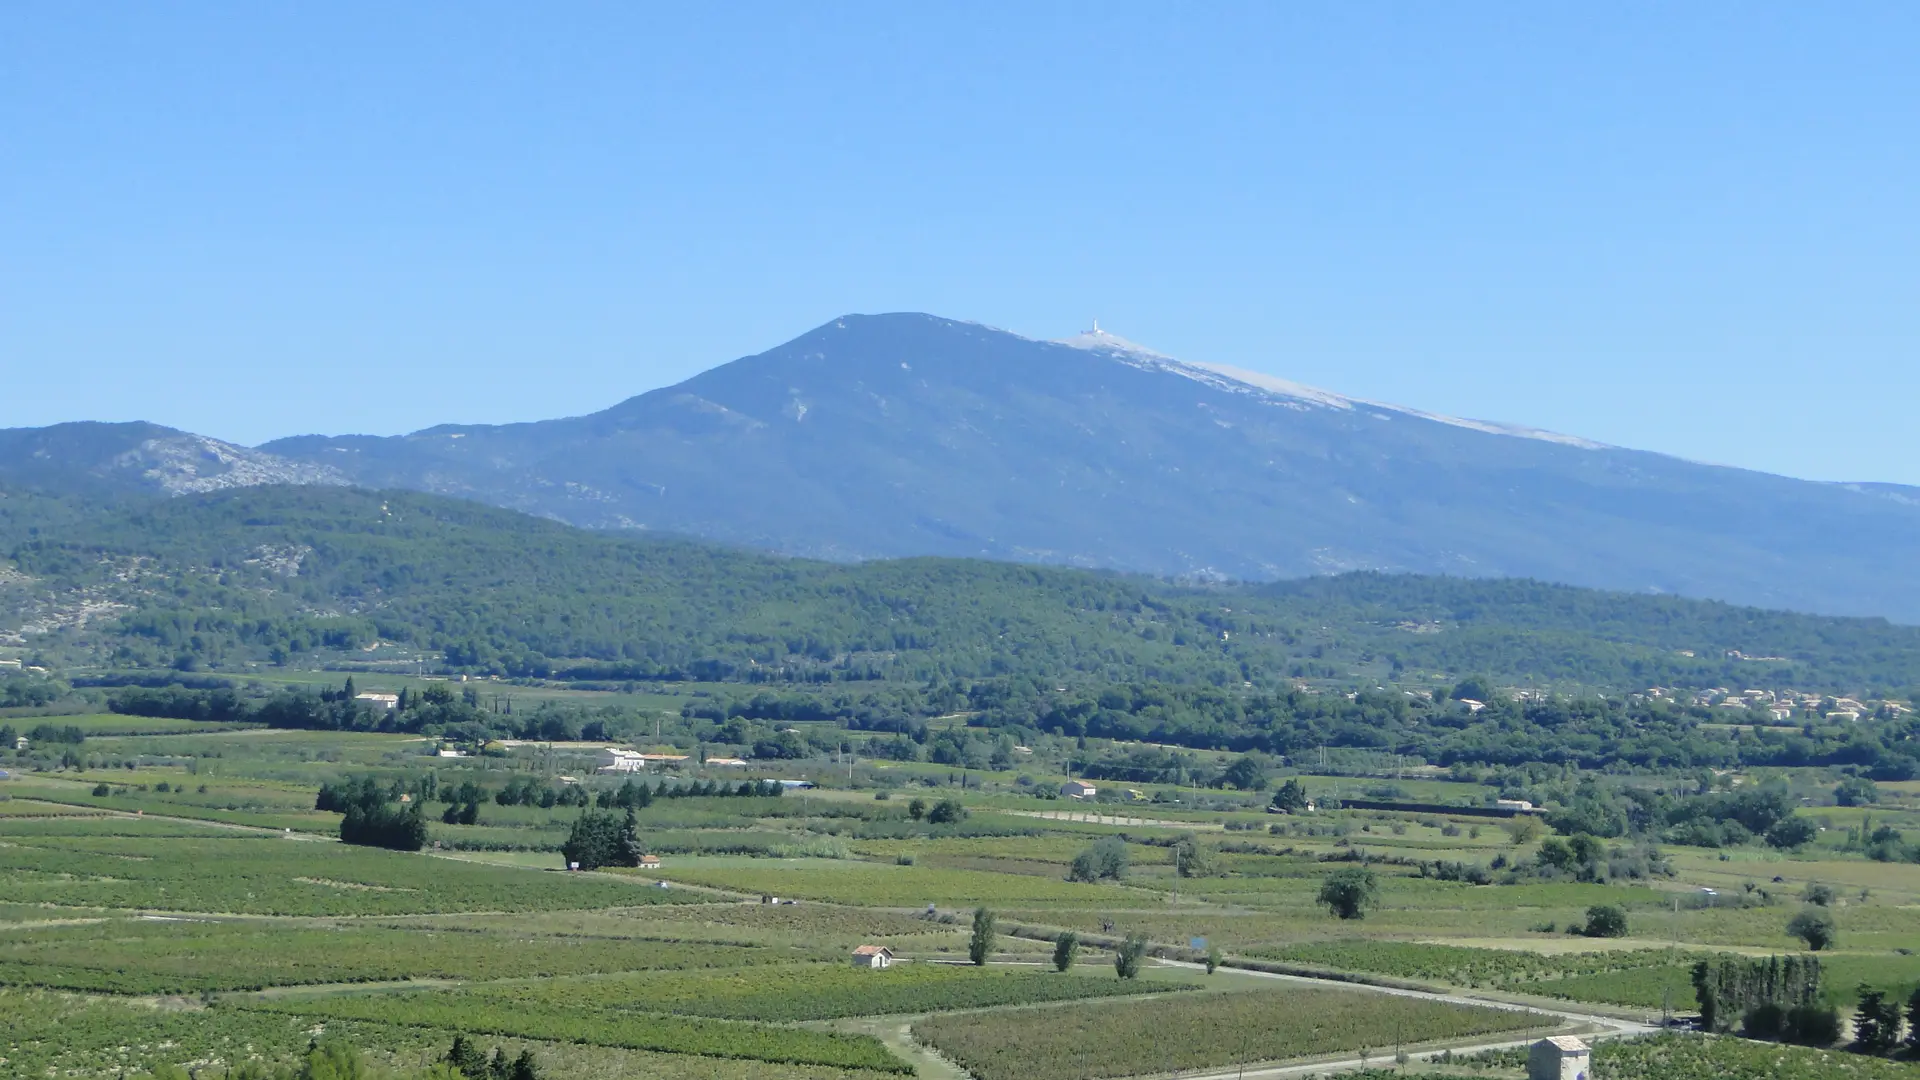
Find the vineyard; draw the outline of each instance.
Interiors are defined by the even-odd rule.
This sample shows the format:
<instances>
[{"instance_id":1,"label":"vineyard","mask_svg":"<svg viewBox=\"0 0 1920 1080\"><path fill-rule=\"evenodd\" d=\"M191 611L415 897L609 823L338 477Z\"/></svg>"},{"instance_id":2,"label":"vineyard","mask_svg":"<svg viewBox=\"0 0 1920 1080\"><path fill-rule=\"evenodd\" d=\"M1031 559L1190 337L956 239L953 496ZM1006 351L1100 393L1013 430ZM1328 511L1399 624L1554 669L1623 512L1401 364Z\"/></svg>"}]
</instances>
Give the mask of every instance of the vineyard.
<instances>
[{"instance_id":1,"label":"vineyard","mask_svg":"<svg viewBox=\"0 0 1920 1080\"><path fill-rule=\"evenodd\" d=\"M117 920L111 924L52 928L0 942L0 984L135 994L176 994L258 989L273 986L431 978L472 980L543 977L654 969L719 968L790 961L801 956L796 950L713 944L677 944L643 940L595 940L558 936L536 937L371 928L309 929L241 923Z\"/></svg>"},{"instance_id":2,"label":"vineyard","mask_svg":"<svg viewBox=\"0 0 1920 1080\"><path fill-rule=\"evenodd\" d=\"M253 1059L271 1063L303 1050L315 1036L316 1020L295 1015L232 1009L170 1009L59 994L0 991L1 1067L7 1076L120 1077L138 1075L156 1059L208 1063L201 1075L225 1076L225 1065L237 1066ZM580 1044L508 1041L509 1057L523 1047L531 1048L552 1075L570 1080L625 1080L638 1076L653 1080L885 1080L897 1072L640 1051ZM444 1052L451 1035L437 1029L326 1018L324 1032L358 1047L372 1060L410 1068Z\"/></svg>"},{"instance_id":3,"label":"vineyard","mask_svg":"<svg viewBox=\"0 0 1920 1080\"><path fill-rule=\"evenodd\" d=\"M418 1076L457 1032L539 1058L543 1080L886 1080L934 1051L982 1080L1096 1080L1277 1062L1502 1042L1548 1022L1471 1001L1476 989L1622 1006L1648 1017L1693 1007L1688 964L1713 950L1784 951L1804 877L1852 883L1833 903L1842 941L1824 955L1828 998L1847 1005L1862 982L1902 1000L1920 978L1920 872L1910 865L1737 853L1738 861L1679 854L1725 891L1766 883L1776 902L1673 912L1670 892L1562 880L1481 887L1417 876L1409 863L1375 863L1382 903L1363 920L1337 920L1316 899L1327 873L1360 851L1529 859L1503 830L1478 838L1379 817L1273 816L1203 805L1265 795L1206 789L1127 827L1036 815L1075 812L1023 791L973 791L941 769L873 791L662 797L636 811L636 840L663 866L568 874L556 852L582 813L578 791L614 797L619 784L545 747L438 760L421 740L367 733L254 731L88 737L86 769L39 770L0 785L0 1072L5 1075L117 1080L175 1064L215 1078L251 1059L283 1067L315 1038L347 1040L392 1076ZM1693 1070L1725 1080L1920 1076L1863 1058L1740 1044L1660 1040L1601 1052L1605 1080L1672 1080ZM433 770L427 850L406 854L338 843L341 814L313 810L317 785L368 776L394 787L424 781ZM1458 1001L1416 999L1327 984L1276 983L1231 970L1236 960L1449 985ZM1599 900L1626 906L1634 933L1609 951L1563 930ZM1069 865L1091 842L1124 837L1124 876L1095 884L1067 881ZM1187 821L1214 852L1213 876L1182 877L1173 851ZM972 907L993 908L1000 928L982 966L966 965ZM1151 945L1136 980L1116 978L1110 944L1138 933ZM1049 937L1068 928L1083 933L1076 967L1054 971ZM1221 949L1230 967L1212 975L1155 959ZM465 787L477 824L443 824L441 796ZM885 944L897 957L884 971L849 964L854 947ZM951 798L972 816L936 824L910 815ZM1513 1060L1499 1058L1455 1074L1512 1080Z\"/></svg>"},{"instance_id":4,"label":"vineyard","mask_svg":"<svg viewBox=\"0 0 1920 1080\"><path fill-rule=\"evenodd\" d=\"M11 839L48 838L163 837L204 838L209 836L209 827L191 822L114 814L85 812L82 807L81 811L71 815L0 817L0 825Z\"/></svg>"},{"instance_id":5,"label":"vineyard","mask_svg":"<svg viewBox=\"0 0 1920 1080\"><path fill-rule=\"evenodd\" d=\"M1666 1035L1638 1039L1601 1041L1594 1046L1592 1056L1593 1074L1608 1080L1880 1080L1913 1080L1920 1075L1920 1065L1772 1043L1758 1043L1735 1038L1691 1035ZM1464 1076L1524 1076L1524 1053L1516 1050L1474 1056L1447 1073L1370 1070L1349 1074L1349 1080L1459 1080Z\"/></svg>"},{"instance_id":6,"label":"vineyard","mask_svg":"<svg viewBox=\"0 0 1920 1080\"><path fill-rule=\"evenodd\" d=\"M242 730L251 726L246 724L142 717L110 713L58 717L55 726L76 728L89 737L183 735Z\"/></svg>"},{"instance_id":7,"label":"vineyard","mask_svg":"<svg viewBox=\"0 0 1920 1080\"><path fill-rule=\"evenodd\" d=\"M0 818L91 816L98 816L106 812L98 809L43 801L0 797Z\"/></svg>"},{"instance_id":8,"label":"vineyard","mask_svg":"<svg viewBox=\"0 0 1920 1080\"><path fill-rule=\"evenodd\" d=\"M1067 1006L1016 1012L935 1016L915 1023L913 1033L981 1080L1084 1080L1262 1062L1366 1049L1390 1058L1394 1046L1520 1029L1540 1019L1518 1012L1340 990L1287 988L1279 990L1192 994L1150 1001Z\"/></svg>"},{"instance_id":9,"label":"vineyard","mask_svg":"<svg viewBox=\"0 0 1920 1080\"><path fill-rule=\"evenodd\" d=\"M296 1051L311 1039L312 1022L294 1016L224 1012L216 1018L199 1009L162 1009L99 998L90 999L44 991L0 991L0 1010L5 1038L0 1047L7 1076L119 1076L144 1070L163 1056L176 1061L243 1062L259 1054L279 1055ZM413 1049L428 1045L435 1037L420 1032L378 1024L328 1025L331 1032L364 1047L386 1050Z\"/></svg>"},{"instance_id":10,"label":"vineyard","mask_svg":"<svg viewBox=\"0 0 1920 1080\"><path fill-rule=\"evenodd\" d=\"M131 840L67 836L59 841L20 842L0 848L0 900L143 909L301 916L365 915L468 910L526 910L695 902L701 898L678 891L650 890L599 875L539 875L501 867L255 834L214 838Z\"/></svg>"},{"instance_id":11,"label":"vineyard","mask_svg":"<svg viewBox=\"0 0 1920 1080\"><path fill-rule=\"evenodd\" d=\"M1550 954L1406 942L1347 940L1251 950L1250 955L1308 967L1369 973L1470 987L1539 983L1526 989L1562 996L1557 990L1579 978L1677 967L1683 969L1704 954L1676 954L1664 949L1649 949Z\"/></svg>"},{"instance_id":12,"label":"vineyard","mask_svg":"<svg viewBox=\"0 0 1920 1080\"><path fill-rule=\"evenodd\" d=\"M751 894L764 893L863 906L914 907L933 902L943 906L1069 902L1096 905L1139 901L1123 889L1104 885L1079 884L1060 879L930 867L856 863L819 868L773 863L763 867L692 869L666 868L664 875L674 880Z\"/></svg>"},{"instance_id":13,"label":"vineyard","mask_svg":"<svg viewBox=\"0 0 1920 1080\"><path fill-rule=\"evenodd\" d=\"M758 934L804 935L854 943L873 937L910 937L953 932L951 927L916 916L879 911L812 904L794 905L749 904L707 904L696 907L661 906L634 909L620 916L630 932L671 935L681 931L667 928L694 921L709 927L721 927Z\"/></svg>"},{"instance_id":14,"label":"vineyard","mask_svg":"<svg viewBox=\"0 0 1920 1080\"><path fill-rule=\"evenodd\" d=\"M913 1070L871 1037L694 1017L650 1015L625 1010L578 1007L560 1001L542 1005L527 1001L496 1002L465 994L428 992L326 997L307 1000L273 999L230 999L223 1009L279 1013L311 1020L354 1020L703 1056L909 1073Z\"/></svg>"},{"instance_id":15,"label":"vineyard","mask_svg":"<svg viewBox=\"0 0 1920 1080\"><path fill-rule=\"evenodd\" d=\"M1577 1001L1657 1008L1670 1003L1677 1011L1692 1011L1696 999L1690 979L1690 961L1685 958L1675 964L1658 964L1537 983L1516 989ZM1826 1003L1844 1007L1853 1001L1856 988L1863 983L1888 991L1895 999L1904 1000L1920 983L1920 960L1906 956L1867 956L1843 954L1822 954L1822 966L1826 973L1821 997Z\"/></svg>"},{"instance_id":16,"label":"vineyard","mask_svg":"<svg viewBox=\"0 0 1920 1080\"><path fill-rule=\"evenodd\" d=\"M780 1022L797 1022L867 1015L913 1014L1186 990L1185 985L1116 979L1110 971L1101 976L1078 976L944 964L901 964L880 972L857 969L842 962L788 967L665 973L534 983L496 984L475 990L471 996L484 1001L538 1008L562 1005Z\"/></svg>"},{"instance_id":17,"label":"vineyard","mask_svg":"<svg viewBox=\"0 0 1920 1080\"><path fill-rule=\"evenodd\" d=\"M1695 1003L1689 973L1694 962L1716 954L1697 950L1648 949L1549 954L1405 942L1345 940L1249 950L1249 955L1310 968L1367 973L1468 987L1494 987L1575 1001L1690 1012ZM1825 997L1832 1004L1846 1004L1858 984L1869 983L1902 998L1920 984L1920 963L1907 956L1865 956L1844 954L1828 955Z\"/></svg>"}]
</instances>

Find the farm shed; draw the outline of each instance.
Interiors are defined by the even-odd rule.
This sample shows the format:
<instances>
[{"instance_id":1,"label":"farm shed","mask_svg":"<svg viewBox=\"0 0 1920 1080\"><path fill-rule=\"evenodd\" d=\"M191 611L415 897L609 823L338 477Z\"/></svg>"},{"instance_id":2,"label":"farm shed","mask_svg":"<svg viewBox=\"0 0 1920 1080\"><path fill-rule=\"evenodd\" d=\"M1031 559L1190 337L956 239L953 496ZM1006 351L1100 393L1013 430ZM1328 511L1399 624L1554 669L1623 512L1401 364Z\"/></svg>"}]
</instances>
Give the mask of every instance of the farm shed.
<instances>
[{"instance_id":1,"label":"farm shed","mask_svg":"<svg viewBox=\"0 0 1920 1080\"><path fill-rule=\"evenodd\" d=\"M1550 1036L1535 1043L1530 1049L1528 1059L1528 1080L1590 1080L1590 1049L1584 1041L1574 1036Z\"/></svg>"},{"instance_id":2,"label":"farm shed","mask_svg":"<svg viewBox=\"0 0 1920 1080\"><path fill-rule=\"evenodd\" d=\"M600 751L597 763L598 771L619 773L643 771L645 763L643 755L633 751L612 747L605 747Z\"/></svg>"},{"instance_id":3,"label":"farm shed","mask_svg":"<svg viewBox=\"0 0 1920 1080\"><path fill-rule=\"evenodd\" d=\"M874 969L884 969L889 967L893 959L890 949L884 946L872 945L863 945L856 948L852 954L853 966Z\"/></svg>"},{"instance_id":4,"label":"farm shed","mask_svg":"<svg viewBox=\"0 0 1920 1080\"><path fill-rule=\"evenodd\" d=\"M1061 794L1067 798L1080 799L1093 798L1097 793L1097 788L1093 784L1075 780L1070 780L1061 786Z\"/></svg>"}]
</instances>

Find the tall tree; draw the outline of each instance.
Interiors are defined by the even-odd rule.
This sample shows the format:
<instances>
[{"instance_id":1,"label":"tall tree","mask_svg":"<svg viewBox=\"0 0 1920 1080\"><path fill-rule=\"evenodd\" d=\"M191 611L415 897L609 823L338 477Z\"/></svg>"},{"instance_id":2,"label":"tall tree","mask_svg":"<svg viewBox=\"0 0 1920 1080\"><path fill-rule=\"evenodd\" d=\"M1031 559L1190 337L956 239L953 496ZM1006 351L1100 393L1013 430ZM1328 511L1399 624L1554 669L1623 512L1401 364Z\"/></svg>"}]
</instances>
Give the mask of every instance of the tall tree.
<instances>
[{"instance_id":1,"label":"tall tree","mask_svg":"<svg viewBox=\"0 0 1920 1080\"><path fill-rule=\"evenodd\" d=\"M977 908L974 913L969 944L969 958L975 966L984 966L994 951L997 939L996 918L995 913L983 906Z\"/></svg>"}]
</instances>

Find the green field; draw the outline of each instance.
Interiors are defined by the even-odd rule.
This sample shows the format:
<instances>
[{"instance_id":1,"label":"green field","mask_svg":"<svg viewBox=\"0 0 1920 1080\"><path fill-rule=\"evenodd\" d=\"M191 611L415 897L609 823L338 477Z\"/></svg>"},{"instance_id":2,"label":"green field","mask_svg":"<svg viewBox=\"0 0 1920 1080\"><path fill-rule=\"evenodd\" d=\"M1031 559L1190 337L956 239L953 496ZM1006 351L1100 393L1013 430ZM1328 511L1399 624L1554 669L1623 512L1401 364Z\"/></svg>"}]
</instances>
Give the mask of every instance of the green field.
<instances>
[{"instance_id":1,"label":"green field","mask_svg":"<svg viewBox=\"0 0 1920 1080\"><path fill-rule=\"evenodd\" d=\"M160 1060L239 1063L282 1061L308 1046L319 1023L329 1036L351 1042L373 1061L408 1069L445 1052L451 1033L426 1027L242 1009L209 1010L182 1003L163 1007L108 998L86 998L49 992L0 990L0 1015L6 1016L6 1066L16 1075L120 1078ZM627 1080L638 1075L654 1080L877 1080L898 1073L893 1066L878 1070L646 1051L562 1041L507 1040L485 1039L484 1045L504 1045L512 1052L530 1048L551 1074L571 1080Z\"/></svg>"},{"instance_id":2,"label":"green field","mask_svg":"<svg viewBox=\"0 0 1920 1080\"><path fill-rule=\"evenodd\" d=\"M526 872L466 862L260 834L149 838L24 836L0 849L0 901L222 914L237 913L302 916L367 915L472 910L534 910L575 907L614 907L699 900L689 892L652 890L607 876Z\"/></svg>"},{"instance_id":3,"label":"green field","mask_svg":"<svg viewBox=\"0 0 1920 1080\"><path fill-rule=\"evenodd\" d=\"M1845 1009L1862 981L1903 998L1920 980L1920 865L1873 861L1830 845L1789 857L1759 849L1666 849L1673 876L1603 883L1531 876L1512 884L1469 885L1422 875L1421 860L1529 861L1540 845L1411 813L1250 814L1237 796L1182 790L1182 805L1067 810L1044 795L964 789L922 763L910 770L935 786L831 789L776 797L666 796L635 812L636 838L662 867L565 873L559 851L583 810L557 798L575 784L597 797L618 785L534 745L486 757L435 760L415 735L252 730L88 736L89 767L28 771L0 793L0 1009L8 1018L7 1068L101 1080L164 1064L287 1063L321 1030L410 1079L459 1032L539 1058L551 1080L655 1076L684 1080L871 1080L910 1073L953 1080L943 1057L984 1080L1114 1077L1332 1056L1391 1058L1394 1044L1473 1046L1543 1019L1473 1006L1476 994L1655 1015L1693 1009L1687 966L1696 956L1793 950L1784 929L1808 883L1830 884L1840 941L1827 958L1826 998ZM427 848L405 853L337 843L341 814L313 809L319 784L349 776L416 784L430 769L439 790L479 785L478 825L443 825L439 798L426 797ZM1117 978L1108 945L1129 933L1144 934L1160 958L1199 958L1212 945L1226 961L1452 989L1458 1001L1409 1000L1351 987L1274 986L1231 971L1209 976L1147 956L1140 980ZM1361 920L1335 919L1316 897L1329 873L1367 861L1379 881L1378 903ZM1118 881L1068 881L1076 856L1119 836L1129 865ZM1629 937L1605 943L1567 934L1592 905L1606 903L1628 912ZM970 911L995 909L1001 930L984 968L966 964ZM1180 877L1173 844L1187 828L1216 853L1206 877ZM1707 1042L1617 1058L1660 1080ZM1053 971L1049 938L1066 929L1093 938L1070 973ZM937 825L907 813L912 800L958 799L971 816ZM860 944L887 944L900 960L886 972L855 969L846 954ZM503 805L490 796L517 781L546 786L556 805ZM1462 797L1473 785L1425 779L1408 796ZM1742 901L1715 907L1689 903L1705 885ZM1801 1051L1766 1049L1799 1069ZM686 766L682 785L710 775ZM1906 820L1888 806L1871 820Z\"/></svg>"},{"instance_id":4,"label":"green field","mask_svg":"<svg viewBox=\"0 0 1920 1080\"><path fill-rule=\"evenodd\" d=\"M1367 1050L1390 1058L1396 1039L1406 1045L1541 1025L1521 1012L1453 1005L1349 991L1292 988L1182 996L1152 1001L1069 1006L1020 1012L935 1017L915 1023L914 1032L981 1080L1082 1080L1235 1065Z\"/></svg>"},{"instance_id":5,"label":"green field","mask_svg":"<svg viewBox=\"0 0 1920 1080\"><path fill-rule=\"evenodd\" d=\"M39 718L14 722L16 727L30 728L43 724L59 728L77 728L89 737L209 734L247 729L248 725L229 723L140 717L111 713L97 713Z\"/></svg>"},{"instance_id":6,"label":"green field","mask_svg":"<svg viewBox=\"0 0 1920 1080\"><path fill-rule=\"evenodd\" d=\"M688 1055L910 1073L911 1069L876 1040L863 1036L678 1016L653 1015L625 1010L588 1008L565 1003L539 1005L519 999L497 1003L466 995L425 993L326 997L303 1000L267 999L232 1001L231 1009L276 1013L301 1017L398 1023L407 1026L464 1031Z\"/></svg>"},{"instance_id":7,"label":"green field","mask_svg":"<svg viewBox=\"0 0 1920 1080\"><path fill-rule=\"evenodd\" d=\"M568 935L508 936L444 930L411 930L343 924L321 927L256 920L212 921L148 918L19 933L0 945L0 983L140 995L197 993L319 984L418 979L471 980L557 976L656 969L721 968L778 963L806 955L802 949L671 942L643 939L590 939Z\"/></svg>"},{"instance_id":8,"label":"green field","mask_svg":"<svg viewBox=\"0 0 1920 1080\"><path fill-rule=\"evenodd\" d=\"M935 904L943 907L985 904L1023 904L1052 902L1093 906L1151 902L1150 897L1130 897L1127 890L1112 886L1067 882L1063 877L1043 877L918 866L848 862L823 866L808 862L768 861L750 865L707 865L694 861L665 868L660 874L672 880L748 894L769 894L856 905L899 908Z\"/></svg>"},{"instance_id":9,"label":"green field","mask_svg":"<svg viewBox=\"0 0 1920 1080\"><path fill-rule=\"evenodd\" d=\"M1647 1038L1602 1042L1594 1047L1592 1055L1593 1074L1611 1080L1697 1080L1708 1077L1724 1080L1909 1080L1920 1075L1920 1064L1723 1037L1664 1035ZM1350 1074L1353 1080L1457 1080L1462 1076L1501 1080L1527 1076L1523 1055L1516 1050L1473 1058L1448 1070L1427 1072L1417 1065L1410 1071L1369 1071Z\"/></svg>"},{"instance_id":10,"label":"green field","mask_svg":"<svg viewBox=\"0 0 1920 1080\"><path fill-rule=\"evenodd\" d=\"M908 963L881 972L857 969L843 961L792 967L658 973L528 984L500 984L474 992L476 999L542 1008L554 1004L612 1009L628 1009L730 1019L794 1022L869 1015L914 1014L1165 992L1180 985L1118 979L1109 972L1100 977L944 963Z\"/></svg>"}]
</instances>

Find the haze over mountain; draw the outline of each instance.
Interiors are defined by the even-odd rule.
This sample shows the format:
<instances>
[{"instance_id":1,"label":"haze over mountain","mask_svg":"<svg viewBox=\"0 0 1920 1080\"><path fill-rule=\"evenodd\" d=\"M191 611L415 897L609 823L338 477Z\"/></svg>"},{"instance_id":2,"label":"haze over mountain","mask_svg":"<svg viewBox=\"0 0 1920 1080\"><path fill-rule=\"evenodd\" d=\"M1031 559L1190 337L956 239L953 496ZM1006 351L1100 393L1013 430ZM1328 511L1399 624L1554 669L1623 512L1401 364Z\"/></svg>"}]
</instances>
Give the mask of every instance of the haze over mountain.
<instances>
[{"instance_id":1,"label":"haze over mountain","mask_svg":"<svg viewBox=\"0 0 1920 1080\"><path fill-rule=\"evenodd\" d=\"M442 426L399 437L303 436L264 444L253 469L307 469L296 482L338 482L457 495L591 527L684 533L788 553L844 559L927 554L976 556L1179 575L1278 578L1366 569L1479 576L1522 576L1595 587L1683 594L1793 610L1920 618L1920 489L1814 483L1606 446L1573 437L1357 400L1254 373L1169 358L1100 330L1052 343L919 313L840 318L788 343L587 416L504 426Z\"/></svg>"}]
</instances>

